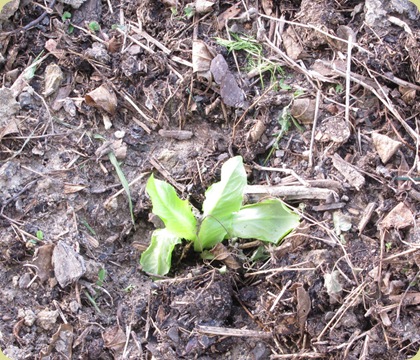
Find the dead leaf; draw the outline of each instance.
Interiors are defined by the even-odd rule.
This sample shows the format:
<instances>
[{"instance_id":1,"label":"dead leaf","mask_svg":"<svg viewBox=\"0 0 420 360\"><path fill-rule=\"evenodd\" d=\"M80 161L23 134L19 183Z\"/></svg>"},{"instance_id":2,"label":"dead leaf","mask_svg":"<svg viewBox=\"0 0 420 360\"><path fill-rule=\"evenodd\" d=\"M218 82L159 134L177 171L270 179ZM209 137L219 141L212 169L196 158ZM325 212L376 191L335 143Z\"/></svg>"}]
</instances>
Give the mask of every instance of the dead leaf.
<instances>
[{"instance_id":1,"label":"dead leaf","mask_svg":"<svg viewBox=\"0 0 420 360\"><path fill-rule=\"evenodd\" d=\"M60 240L55 247L53 251L52 262L54 266L54 273L57 280L61 287L63 288L73 282L78 280L86 272L86 268L84 260L82 256L74 251L71 247L64 242Z\"/></svg>"},{"instance_id":2,"label":"dead leaf","mask_svg":"<svg viewBox=\"0 0 420 360\"><path fill-rule=\"evenodd\" d=\"M18 133L19 131L18 124L17 120L13 117L8 119L9 120L7 124L3 127L0 127L0 141L2 140L4 136L11 134Z\"/></svg>"},{"instance_id":3,"label":"dead leaf","mask_svg":"<svg viewBox=\"0 0 420 360\"><path fill-rule=\"evenodd\" d=\"M264 12L266 15L271 16L273 12L273 0L262 0L261 4Z\"/></svg>"},{"instance_id":4,"label":"dead leaf","mask_svg":"<svg viewBox=\"0 0 420 360\"><path fill-rule=\"evenodd\" d=\"M304 288L305 287L301 286L296 289L297 303L297 318L301 335L304 331L307 318L311 309L311 301L310 297L308 293Z\"/></svg>"},{"instance_id":5,"label":"dead leaf","mask_svg":"<svg viewBox=\"0 0 420 360\"><path fill-rule=\"evenodd\" d=\"M195 9L197 14L205 14L211 11L213 6L214 6L214 2L213 2L206 0L196 0L195 3Z\"/></svg>"},{"instance_id":6,"label":"dead leaf","mask_svg":"<svg viewBox=\"0 0 420 360\"><path fill-rule=\"evenodd\" d=\"M413 224L414 219L411 210L405 204L401 202L389 212L387 216L380 222L380 228L384 228L387 229L391 228L400 229L405 228Z\"/></svg>"},{"instance_id":7,"label":"dead leaf","mask_svg":"<svg viewBox=\"0 0 420 360\"><path fill-rule=\"evenodd\" d=\"M61 49L57 49L58 43L53 39L49 39L45 44L44 46L46 50L56 57L58 59L63 59L65 56L65 51Z\"/></svg>"},{"instance_id":8,"label":"dead leaf","mask_svg":"<svg viewBox=\"0 0 420 360\"><path fill-rule=\"evenodd\" d=\"M54 245L52 244L48 244L42 246L38 248L36 257L33 261L33 263L36 267L36 272L42 283L46 281L53 276L52 253L53 255Z\"/></svg>"},{"instance_id":9,"label":"dead leaf","mask_svg":"<svg viewBox=\"0 0 420 360\"><path fill-rule=\"evenodd\" d=\"M58 90L58 89L61 85L64 79L64 75L61 69L58 65L54 64L49 64L45 70L45 89L43 93L44 96L49 96Z\"/></svg>"},{"instance_id":10,"label":"dead leaf","mask_svg":"<svg viewBox=\"0 0 420 360\"><path fill-rule=\"evenodd\" d=\"M59 328L55 334L53 334L51 341L47 349L41 351L42 357L46 357L52 354L54 346L57 353L63 355L67 359L71 359L72 357L73 342L74 336L73 327L69 324L60 324Z\"/></svg>"},{"instance_id":11,"label":"dead leaf","mask_svg":"<svg viewBox=\"0 0 420 360\"><path fill-rule=\"evenodd\" d=\"M193 73L200 72L208 72L210 69L210 65L213 58L214 57L211 52L209 47L201 40L193 40L192 55Z\"/></svg>"},{"instance_id":12,"label":"dead leaf","mask_svg":"<svg viewBox=\"0 0 420 360\"><path fill-rule=\"evenodd\" d=\"M68 184L64 184L64 192L65 194L69 194L76 193L86 188L86 186L82 185L74 184L70 184L66 183Z\"/></svg>"},{"instance_id":13,"label":"dead leaf","mask_svg":"<svg viewBox=\"0 0 420 360\"><path fill-rule=\"evenodd\" d=\"M394 140L385 135L373 132L372 135L372 140L375 147L382 162L385 164L387 163L400 147L402 143Z\"/></svg>"},{"instance_id":14,"label":"dead leaf","mask_svg":"<svg viewBox=\"0 0 420 360\"><path fill-rule=\"evenodd\" d=\"M231 269L237 270L237 269L241 268L241 266L238 262L222 243L218 243L210 252L214 255L215 259L216 260L221 261L227 266Z\"/></svg>"},{"instance_id":15,"label":"dead leaf","mask_svg":"<svg viewBox=\"0 0 420 360\"><path fill-rule=\"evenodd\" d=\"M351 134L350 129L345 120L344 116L332 116L324 119L319 126L318 130L315 136L316 141L326 142L331 141L337 144L342 144L346 142L349 138Z\"/></svg>"},{"instance_id":16,"label":"dead leaf","mask_svg":"<svg viewBox=\"0 0 420 360\"><path fill-rule=\"evenodd\" d=\"M210 70L216 83L220 85L220 94L223 102L228 106L240 108L245 106L245 97L243 92L237 83L235 78L229 69L226 61L222 55L218 54L211 62Z\"/></svg>"},{"instance_id":17,"label":"dead leaf","mask_svg":"<svg viewBox=\"0 0 420 360\"><path fill-rule=\"evenodd\" d=\"M116 353L121 353L124 348L126 341L126 335L118 325L115 325L115 326L106 330L102 335L104 342L104 346L109 349L115 352Z\"/></svg>"},{"instance_id":18,"label":"dead leaf","mask_svg":"<svg viewBox=\"0 0 420 360\"><path fill-rule=\"evenodd\" d=\"M304 51L303 47L300 42L293 28L289 27L283 32L282 37L283 42L286 53L291 59L295 60L299 59L302 55Z\"/></svg>"},{"instance_id":19,"label":"dead leaf","mask_svg":"<svg viewBox=\"0 0 420 360\"><path fill-rule=\"evenodd\" d=\"M266 127L263 120L257 120L250 130L248 134L247 135L247 139L249 138L252 143L255 143L260 140L261 137L264 133L266 129Z\"/></svg>"},{"instance_id":20,"label":"dead leaf","mask_svg":"<svg viewBox=\"0 0 420 360\"><path fill-rule=\"evenodd\" d=\"M58 89L57 94L50 108L54 111L59 111L64 105L64 99L66 99L70 94L73 89L72 84L68 84L63 86Z\"/></svg>"},{"instance_id":21,"label":"dead leaf","mask_svg":"<svg viewBox=\"0 0 420 360\"><path fill-rule=\"evenodd\" d=\"M314 99L302 98L298 98L294 100L290 110L291 115L295 118L300 122L304 124L312 124L314 120L316 104L316 102Z\"/></svg>"},{"instance_id":22,"label":"dead leaf","mask_svg":"<svg viewBox=\"0 0 420 360\"><path fill-rule=\"evenodd\" d=\"M110 91L105 85L101 85L101 86L90 92L85 96L85 100L88 105L92 106L105 111L112 115L114 115L116 111L117 103L117 98L114 92Z\"/></svg>"},{"instance_id":23,"label":"dead leaf","mask_svg":"<svg viewBox=\"0 0 420 360\"><path fill-rule=\"evenodd\" d=\"M240 2L234 5L233 5L217 17L218 29L218 30L222 30L225 27L227 20L237 16L240 12L241 10L240 6L241 4Z\"/></svg>"},{"instance_id":24,"label":"dead leaf","mask_svg":"<svg viewBox=\"0 0 420 360\"><path fill-rule=\"evenodd\" d=\"M362 188L365 183L365 179L363 175L358 171L350 164L341 158L337 153L332 156L333 165L345 178L349 183L352 186L358 190Z\"/></svg>"}]
</instances>

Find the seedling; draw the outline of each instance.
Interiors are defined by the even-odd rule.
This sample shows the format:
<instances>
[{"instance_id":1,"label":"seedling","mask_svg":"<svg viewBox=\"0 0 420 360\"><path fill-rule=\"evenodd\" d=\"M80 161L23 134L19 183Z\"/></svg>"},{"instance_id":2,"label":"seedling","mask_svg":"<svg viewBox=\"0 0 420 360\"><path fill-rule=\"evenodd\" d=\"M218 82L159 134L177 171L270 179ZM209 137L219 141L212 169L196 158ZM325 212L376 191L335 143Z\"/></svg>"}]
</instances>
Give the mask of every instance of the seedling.
<instances>
[{"instance_id":1,"label":"seedling","mask_svg":"<svg viewBox=\"0 0 420 360\"><path fill-rule=\"evenodd\" d=\"M114 167L121 183L127 195L131 219L134 226L135 222L133 210L133 206L130 191L128 182L124 174L114 153L112 151L107 154L111 163Z\"/></svg>"},{"instance_id":2,"label":"seedling","mask_svg":"<svg viewBox=\"0 0 420 360\"><path fill-rule=\"evenodd\" d=\"M225 47L229 52L242 50L248 54L249 71L256 71L259 75L262 86L264 89L263 73L268 72L270 73L270 81L274 83L277 73L283 74L283 69L277 64L263 57L263 48L261 43L251 37L232 33L231 35L232 39L228 40L220 38L216 38L216 42L220 45ZM283 85L280 81L279 86Z\"/></svg>"},{"instance_id":3,"label":"seedling","mask_svg":"<svg viewBox=\"0 0 420 360\"><path fill-rule=\"evenodd\" d=\"M44 235L42 230L37 230L36 235L37 239L41 241L44 239Z\"/></svg>"},{"instance_id":4,"label":"seedling","mask_svg":"<svg viewBox=\"0 0 420 360\"><path fill-rule=\"evenodd\" d=\"M86 220L83 220L81 221L82 223L89 231L93 236L96 236L96 232L89 224Z\"/></svg>"},{"instance_id":5,"label":"seedling","mask_svg":"<svg viewBox=\"0 0 420 360\"><path fill-rule=\"evenodd\" d=\"M151 199L153 206L152 212L161 218L166 228L154 230L149 247L142 253L140 261L144 271L161 276L166 274L170 271L173 248L184 239L192 242L195 251L200 252L213 247L227 238L257 239L276 244L299 224L299 217L293 213L278 199L268 199L256 204L242 205L245 187L247 182L242 157L238 156L228 160L222 167L220 181L207 188L202 214L195 215L198 211L193 212L191 204L187 200L183 200L178 197L175 190L169 183L155 179L152 174L146 186L146 190Z\"/></svg>"},{"instance_id":6,"label":"seedling","mask_svg":"<svg viewBox=\"0 0 420 360\"><path fill-rule=\"evenodd\" d=\"M67 31L69 34L73 33L74 30L74 26L70 23L71 17L72 19L72 14L70 12L66 11L62 13L62 19L63 23L68 23L68 26Z\"/></svg>"},{"instance_id":7,"label":"seedling","mask_svg":"<svg viewBox=\"0 0 420 360\"><path fill-rule=\"evenodd\" d=\"M92 305L98 313L101 313L101 311L96 301L96 300L101 292L104 292L109 295L109 294L104 288L103 290L103 286L107 272L104 268L101 268L98 273L98 278L95 285L89 287L91 294L87 291L85 290L84 292L87 298Z\"/></svg>"},{"instance_id":8,"label":"seedling","mask_svg":"<svg viewBox=\"0 0 420 360\"><path fill-rule=\"evenodd\" d=\"M278 122L280 127L279 131L273 134L275 138L272 142L271 148L269 153L265 159L263 164L266 164L272 155L274 151L279 149L279 143L282 137L289 131L292 124L300 131L303 132L302 128L290 113L289 104L283 108L282 112L279 117Z\"/></svg>"},{"instance_id":9,"label":"seedling","mask_svg":"<svg viewBox=\"0 0 420 360\"><path fill-rule=\"evenodd\" d=\"M91 21L88 26L91 31L94 32L94 33L99 31L100 30L100 26L98 22L96 21Z\"/></svg>"}]
</instances>

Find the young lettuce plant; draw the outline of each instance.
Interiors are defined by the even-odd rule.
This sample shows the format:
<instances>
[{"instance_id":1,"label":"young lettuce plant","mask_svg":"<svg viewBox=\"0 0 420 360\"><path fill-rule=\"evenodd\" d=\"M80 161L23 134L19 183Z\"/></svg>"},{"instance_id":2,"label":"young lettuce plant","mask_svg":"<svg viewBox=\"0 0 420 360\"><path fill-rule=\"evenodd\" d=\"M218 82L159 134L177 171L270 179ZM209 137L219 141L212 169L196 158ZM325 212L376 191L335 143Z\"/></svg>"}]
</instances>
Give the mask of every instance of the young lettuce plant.
<instances>
[{"instance_id":1,"label":"young lettuce plant","mask_svg":"<svg viewBox=\"0 0 420 360\"><path fill-rule=\"evenodd\" d=\"M155 230L152 235L150 245L142 254L140 260L143 270L151 274L164 275L170 271L172 254L175 245L180 244L183 239L193 242L194 250L200 252L213 247L228 237L239 237L245 239L257 239L276 244L299 224L299 216L293 213L278 199L268 199L255 204L242 206L245 187L247 183L246 174L241 156L237 156L226 161L221 170L221 180L208 188L205 194L202 214L195 216L191 206L187 200L183 200L178 197L174 188L168 183L156 179L151 174L146 187L146 191L150 197L153 205L152 212L161 218L166 228Z\"/></svg>"}]
</instances>

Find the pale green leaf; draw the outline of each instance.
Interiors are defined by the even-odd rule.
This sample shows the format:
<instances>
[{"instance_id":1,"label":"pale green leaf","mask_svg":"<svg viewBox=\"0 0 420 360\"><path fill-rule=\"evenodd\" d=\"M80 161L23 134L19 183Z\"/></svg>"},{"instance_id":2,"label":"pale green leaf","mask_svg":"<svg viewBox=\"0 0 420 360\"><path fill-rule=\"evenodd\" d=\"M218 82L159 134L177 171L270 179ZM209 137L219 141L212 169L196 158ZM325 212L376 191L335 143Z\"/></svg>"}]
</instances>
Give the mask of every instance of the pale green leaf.
<instances>
[{"instance_id":1,"label":"pale green leaf","mask_svg":"<svg viewBox=\"0 0 420 360\"><path fill-rule=\"evenodd\" d=\"M153 232L149 247L141 254L140 263L144 271L156 275L164 275L169 272L171 265L172 253L175 246L181 242L181 238L168 231L167 229L158 229Z\"/></svg>"},{"instance_id":2,"label":"pale green leaf","mask_svg":"<svg viewBox=\"0 0 420 360\"><path fill-rule=\"evenodd\" d=\"M420 0L411 0L411 2L415 4L419 10L420 12ZM420 354L419 357L420 359Z\"/></svg>"},{"instance_id":3,"label":"pale green leaf","mask_svg":"<svg viewBox=\"0 0 420 360\"><path fill-rule=\"evenodd\" d=\"M277 244L281 239L285 236L299 224L299 216L293 213L278 199L269 199L256 204L247 205L241 208L238 212L234 214L232 222L232 236L247 239L251 238L273 243Z\"/></svg>"},{"instance_id":4,"label":"pale green leaf","mask_svg":"<svg viewBox=\"0 0 420 360\"><path fill-rule=\"evenodd\" d=\"M203 249L210 248L223 240L225 236L229 234L233 217L233 213L238 211L242 205L243 193L247 182L246 175L241 156L237 156L230 159L222 166L221 173L221 181L210 186L205 194L206 198L203 204L203 220L201 224L199 234L197 239L194 243L194 247L196 251L202 251Z\"/></svg>"},{"instance_id":5,"label":"pale green leaf","mask_svg":"<svg viewBox=\"0 0 420 360\"><path fill-rule=\"evenodd\" d=\"M149 179L146 188L146 190L151 199L153 206L152 212L156 215L159 216L164 223L168 231L181 238L193 241L196 239L196 220L192 212L191 207L187 200L182 200L178 197L174 188L166 182L155 179L152 173Z\"/></svg>"}]
</instances>

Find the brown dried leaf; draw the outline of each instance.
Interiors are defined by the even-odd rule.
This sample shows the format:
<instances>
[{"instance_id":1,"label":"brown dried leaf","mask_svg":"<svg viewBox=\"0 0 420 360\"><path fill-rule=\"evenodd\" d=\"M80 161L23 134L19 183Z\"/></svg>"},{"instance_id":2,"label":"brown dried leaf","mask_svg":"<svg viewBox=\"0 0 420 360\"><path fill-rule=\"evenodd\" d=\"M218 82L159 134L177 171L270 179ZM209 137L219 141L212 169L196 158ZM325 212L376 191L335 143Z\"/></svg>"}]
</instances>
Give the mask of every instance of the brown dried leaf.
<instances>
[{"instance_id":1,"label":"brown dried leaf","mask_svg":"<svg viewBox=\"0 0 420 360\"><path fill-rule=\"evenodd\" d=\"M88 105L104 110L113 116L115 114L117 105L117 98L114 92L110 91L105 85L101 85L101 86L90 92L85 96L85 100Z\"/></svg>"},{"instance_id":2,"label":"brown dried leaf","mask_svg":"<svg viewBox=\"0 0 420 360\"><path fill-rule=\"evenodd\" d=\"M203 41L199 40L195 40L193 43L192 54L193 72L205 72L209 71L211 62L213 58L213 56L209 48Z\"/></svg>"},{"instance_id":3,"label":"brown dried leaf","mask_svg":"<svg viewBox=\"0 0 420 360\"><path fill-rule=\"evenodd\" d=\"M375 147L382 162L386 164L396 152L402 144L401 142L392 139L385 135L373 132L372 135L372 140Z\"/></svg>"},{"instance_id":4,"label":"brown dried leaf","mask_svg":"<svg viewBox=\"0 0 420 360\"><path fill-rule=\"evenodd\" d=\"M311 309L311 301L310 297L308 293L304 288L305 287L301 286L296 289L297 303L297 318L299 326L300 332L303 333L308 315Z\"/></svg>"},{"instance_id":5,"label":"brown dried leaf","mask_svg":"<svg viewBox=\"0 0 420 360\"><path fill-rule=\"evenodd\" d=\"M221 261L227 266L232 269L236 270L240 268L241 268L241 266L231 254L223 244L219 243L210 251L215 257L215 260Z\"/></svg>"},{"instance_id":6,"label":"brown dried leaf","mask_svg":"<svg viewBox=\"0 0 420 360\"><path fill-rule=\"evenodd\" d=\"M43 358L48 356L52 353L54 346L57 353L63 355L67 359L72 359L72 352L74 335L73 328L70 324L60 324L59 328L55 334L53 334L51 341L49 345L46 349L41 352Z\"/></svg>"},{"instance_id":7,"label":"brown dried leaf","mask_svg":"<svg viewBox=\"0 0 420 360\"><path fill-rule=\"evenodd\" d=\"M104 346L109 349L117 353L121 352L124 348L126 341L126 335L118 325L115 326L106 330L102 335L104 342Z\"/></svg>"},{"instance_id":8,"label":"brown dried leaf","mask_svg":"<svg viewBox=\"0 0 420 360\"><path fill-rule=\"evenodd\" d=\"M63 59L65 56L65 51L61 49L57 49L58 43L53 39L49 39L45 44L44 46L46 50L56 57L58 59Z\"/></svg>"},{"instance_id":9,"label":"brown dried leaf","mask_svg":"<svg viewBox=\"0 0 420 360\"><path fill-rule=\"evenodd\" d=\"M228 64L222 55L218 54L211 62L210 70L216 83L220 85L220 93L222 100L227 106L238 107L244 107L245 103L245 97L243 92L237 83L235 78L228 68Z\"/></svg>"},{"instance_id":10,"label":"brown dried leaf","mask_svg":"<svg viewBox=\"0 0 420 360\"><path fill-rule=\"evenodd\" d=\"M36 272L41 281L44 282L53 276L52 253L53 255L54 245L52 244L48 244L42 246L38 248L37 253L37 257L33 261L33 263L36 267Z\"/></svg>"},{"instance_id":11,"label":"brown dried leaf","mask_svg":"<svg viewBox=\"0 0 420 360\"><path fill-rule=\"evenodd\" d=\"M334 154L333 158L332 156L333 165L345 178L349 183L352 186L358 190L362 188L365 183L365 179L363 175L358 171L350 164L341 158L338 154Z\"/></svg>"},{"instance_id":12,"label":"brown dried leaf","mask_svg":"<svg viewBox=\"0 0 420 360\"><path fill-rule=\"evenodd\" d=\"M291 115L299 121L304 124L312 124L314 120L316 104L316 102L314 99L302 98L298 98L293 101L292 106L290 110Z\"/></svg>"},{"instance_id":13,"label":"brown dried leaf","mask_svg":"<svg viewBox=\"0 0 420 360\"><path fill-rule=\"evenodd\" d=\"M75 252L72 248L63 241L59 241L55 247L53 251L52 262L54 266L54 273L57 280L61 287L63 288L73 282L78 280L86 271L85 263L83 257L79 254Z\"/></svg>"},{"instance_id":14,"label":"brown dried leaf","mask_svg":"<svg viewBox=\"0 0 420 360\"><path fill-rule=\"evenodd\" d=\"M228 20L236 16L241 12L240 3L233 5L217 17L218 26L218 30L222 30L225 26L227 21Z\"/></svg>"},{"instance_id":15,"label":"brown dried leaf","mask_svg":"<svg viewBox=\"0 0 420 360\"><path fill-rule=\"evenodd\" d=\"M56 92L61 85L64 79L64 75L60 67L56 64L49 64L45 70L45 89L43 93L44 96L48 96Z\"/></svg>"},{"instance_id":16,"label":"brown dried leaf","mask_svg":"<svg viewBox=\"0 0 420 360\"><path fill-rule=\"evenodd\" d=\"M387 229L391 228L400 229L405 228L413 224L414 218L412 213L410 209L405 204L401 202L389 212L387 216L380 222L380 228L384 228Z\"/></svg>"},{"instance_id":17,"label":"brown dried leaf","mask_svg":"<svg viewBox=\"0 0 420 360\"><path fill-rule=\"evenodd\" d=\"M273 0L262 0L261 4L265 14L269 16L271 16L273 13Z\"/></svg>"},{"instance_id":18,"label":"brown dried leaf","mask_svg":"<svg viewBox=\"0 0 420 360\"><path fill-rule=\"evenodd\" d=\"M64 184L64 193L66 194L70 194L78 192L86 188L86 186L77 184L70 184L66 183L68 184Z\"/></svg>"},{"instance_id":19,"label":"brown dried leaf","mask_svg":"<svg viewBox=\"0 0 420 360\"><path fill-rule=\"evenodd\" d=\"M1 141L3 137L9 134L19 133L18 123L16 119L14 118L9 118L9 120L5 126L4 127L0 127L0 141Z\"/></svg>"},{"instance_id":20,"label":"brown dried leaf","mask_svg":"<svg viewBox=\"0 0 420 360\"><path fill-rule=\"evenodd\" d=\"M211 11L213 6L214 6L214 2L206 0L196 0L195 3L196 14L203 14L207 13Z\"/></svg>"}]
</instances>

